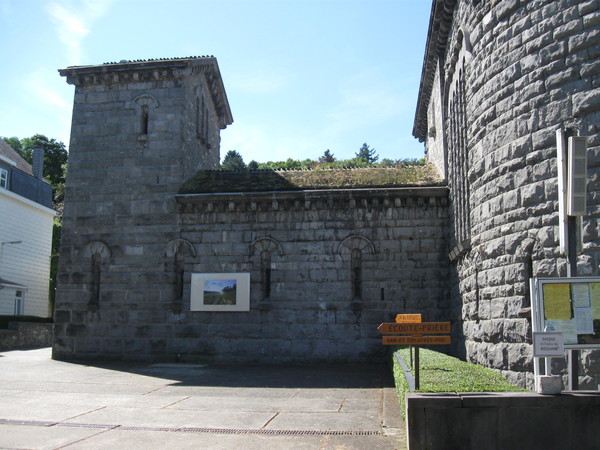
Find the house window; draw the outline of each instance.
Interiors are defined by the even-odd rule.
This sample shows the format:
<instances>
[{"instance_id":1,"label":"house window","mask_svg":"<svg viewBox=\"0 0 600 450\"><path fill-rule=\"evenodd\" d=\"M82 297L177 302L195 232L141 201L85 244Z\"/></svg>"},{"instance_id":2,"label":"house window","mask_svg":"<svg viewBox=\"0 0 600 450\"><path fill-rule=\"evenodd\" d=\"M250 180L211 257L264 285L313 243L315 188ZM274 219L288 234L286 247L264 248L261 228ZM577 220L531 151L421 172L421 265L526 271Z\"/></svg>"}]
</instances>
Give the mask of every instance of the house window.
<instances>
[{"instance_id":1,"label":"house window","mask_svg":"<svg viewBox=\"0 0 600 450\"><path fill-rule=\"evenodd\" d=\"M17 290L15 294L14 311L14 315L24 315L24 300L23 291Z\"/></svg>"},{"instance_id":2,"label":"house window","mask_svg":"<svg viewBox=\"0 0 600 450\"><path fill-rule=\"evenodd\" d=\"M5 169L0 168L0 188L8 189L8 171Z\"/></svg>"}]
</instances>

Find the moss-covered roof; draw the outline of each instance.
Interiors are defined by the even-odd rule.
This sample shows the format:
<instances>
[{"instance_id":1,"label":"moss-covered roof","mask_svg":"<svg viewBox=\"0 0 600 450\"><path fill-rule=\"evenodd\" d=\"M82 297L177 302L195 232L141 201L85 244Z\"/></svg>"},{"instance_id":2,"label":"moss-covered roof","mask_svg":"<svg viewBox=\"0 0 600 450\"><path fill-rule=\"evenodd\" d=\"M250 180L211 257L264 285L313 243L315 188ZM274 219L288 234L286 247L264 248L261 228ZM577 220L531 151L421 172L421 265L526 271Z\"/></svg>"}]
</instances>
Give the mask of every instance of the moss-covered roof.
<instances>
[{"instance_id":1,"label":"moss-covered roof","mask_svg":"<svg viewBox=\"0 0 600 450\"><path fill-rule=\"evenodd\" d=\"M430 165L408 166L390 168L320 169L316 170L262 171L200 171L180 188L179 194L282 191L334 189L383 188L421 186L438 186L443 184L435 168Z\"/></svg>"}]
</instances>

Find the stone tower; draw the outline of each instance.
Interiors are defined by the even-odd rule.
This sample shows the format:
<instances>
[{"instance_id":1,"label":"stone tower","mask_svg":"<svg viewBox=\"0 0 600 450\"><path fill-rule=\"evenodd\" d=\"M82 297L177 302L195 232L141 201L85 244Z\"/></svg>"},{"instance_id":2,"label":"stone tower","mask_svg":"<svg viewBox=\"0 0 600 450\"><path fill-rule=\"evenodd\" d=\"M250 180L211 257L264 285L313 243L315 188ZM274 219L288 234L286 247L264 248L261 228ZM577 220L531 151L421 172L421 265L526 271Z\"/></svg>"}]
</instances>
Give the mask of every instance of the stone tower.
<instances>
[{"instance_id":1,"label":"stone tower","mask_svg":"<svg viewBox=\"0 0 600 450\"><path fill-rule=\"evenodd\" d=\"M174 196L184 181L200 169L216 169L219 164L220 131L233 122L216 59L212 56L111 63L94 66L71 67L59 71L75 89L67 184L55 318L54 358L71 358L89 352L99 356L106 353L135 356L135 343L127 339L145 333L143 327L134 327L130 323L139 323L141 318L177 310L177 280L170 279L177 273L156 264L157 256L177 250L179 234ZM173 308L165 308L164 303L174 303Z\"/></svg>"}]
</instances>

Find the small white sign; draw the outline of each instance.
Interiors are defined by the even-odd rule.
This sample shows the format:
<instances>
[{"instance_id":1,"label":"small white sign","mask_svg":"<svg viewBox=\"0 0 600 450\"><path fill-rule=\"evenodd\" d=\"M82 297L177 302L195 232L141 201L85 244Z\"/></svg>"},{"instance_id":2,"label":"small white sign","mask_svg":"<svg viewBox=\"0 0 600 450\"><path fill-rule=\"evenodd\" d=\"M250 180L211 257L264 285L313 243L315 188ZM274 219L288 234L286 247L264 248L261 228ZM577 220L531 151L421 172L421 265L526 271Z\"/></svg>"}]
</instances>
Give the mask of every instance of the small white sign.
<instances>
[{"instance_id":1,"label":"small white sign","mask_svg":"<svg viewBox=\"0 0 600 450\"><path fill-rule=\"evenodd\" d=\"M563 333L559 332L533 332L533 341L534 357L553 357L564 356L564 342Z\"/></svg>"}]
</instances>

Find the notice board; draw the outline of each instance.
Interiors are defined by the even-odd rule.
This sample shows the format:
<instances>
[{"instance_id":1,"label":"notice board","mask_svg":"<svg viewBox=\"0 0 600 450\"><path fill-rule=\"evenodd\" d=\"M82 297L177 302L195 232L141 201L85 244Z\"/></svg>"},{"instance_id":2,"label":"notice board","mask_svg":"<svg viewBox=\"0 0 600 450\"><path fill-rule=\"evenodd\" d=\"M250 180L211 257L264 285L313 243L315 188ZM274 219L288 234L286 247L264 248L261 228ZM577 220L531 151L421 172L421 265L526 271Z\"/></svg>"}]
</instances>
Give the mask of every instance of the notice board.
<instances>
[{"instance_id":1,"label":"notice board","mask_svg":"<svg viewBox=\"0 0 600 450\"><path fill-rule=\"evenodd\" d=\"M573 349L600 348L600 277L575 277L571 278L537 278L531 280L533 332L561 332L563 335L565 347Z\"/></svg>"}]
</instances>

